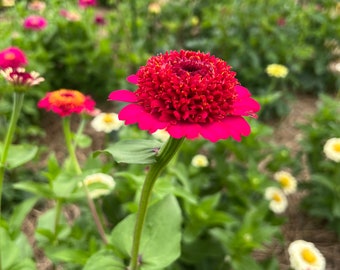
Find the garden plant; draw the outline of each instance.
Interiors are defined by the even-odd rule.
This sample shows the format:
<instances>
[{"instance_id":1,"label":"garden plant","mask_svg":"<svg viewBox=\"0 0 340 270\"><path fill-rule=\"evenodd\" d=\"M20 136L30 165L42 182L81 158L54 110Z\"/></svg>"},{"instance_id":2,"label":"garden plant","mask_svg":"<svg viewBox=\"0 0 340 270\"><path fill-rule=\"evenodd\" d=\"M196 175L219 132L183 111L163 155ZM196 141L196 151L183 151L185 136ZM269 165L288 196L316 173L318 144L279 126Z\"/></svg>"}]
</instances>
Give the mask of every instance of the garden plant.
<instances>
[{"instance_id":1,"label":"garden plant","mask_svg":"<svg viewBox=\"0 0 340 270\"><path fill-rule=\"evenodd\" d=\"M304 194L294 207L309 218L324 221L324 229L340 235L340 192L339 188L340 136L339 96L340 86L340 5L335 1L252 1L188 1L147 0L113 1L78 0L58 1L0 1L0 125L0 270L42 269L179 270L191 269L204 270L288 269L305 270L333 269L336 258L331 262L318 246L307 239L286 239L282 228L290 221L287 211L296 194ZM297 150L275 142L276 125L289 114L291 104L304 96L311 96L319 101L317 109L304 125L297 126L300 133ZM57 128L61 141L62 156L52 149L53 139L48 137L46 122ZM283 255L270 250L278 246L287 252ZM32 229L26 230L30 219L34 220ZM259 252L266 252L266 256L258 257Z\"/></svg>"}]
</instances>

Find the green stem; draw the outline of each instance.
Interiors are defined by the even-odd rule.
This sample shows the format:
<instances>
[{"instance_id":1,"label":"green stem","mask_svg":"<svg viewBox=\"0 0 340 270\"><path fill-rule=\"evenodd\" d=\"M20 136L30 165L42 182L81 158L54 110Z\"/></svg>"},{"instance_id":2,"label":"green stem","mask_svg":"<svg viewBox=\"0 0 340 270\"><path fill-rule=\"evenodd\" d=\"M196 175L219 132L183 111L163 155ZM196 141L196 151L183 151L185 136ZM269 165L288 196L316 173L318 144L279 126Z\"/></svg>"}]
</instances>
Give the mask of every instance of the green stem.
<instances>
[{"instance_id":1,"label":"green stem","mask_svg":"<svg viewBox=\"0 0 340 270\"><path fill-rule=\"evenodd\" d=\"M54 238L55 243L57 242L57 238L59 222L61 214L62 208L63 203L61 199L59 199L61 198L57 199L56 206L56 211L54 223L54 232L55 240Z\"/></svg>"},{"instance_id":2,"label":"green stem","mask_svg":"<svg viewBox=\"0 0 340 270\"><path fill-rule=\"evenodd\" d=\"M82 134L84 130L86 122L86 120L83 115L81 118L81 120L79 126L75 135L74 143L73 144L73 148L75 149L77 147L79 138Z\"/></svg>"},{"instance_id":3,"label":"green stem","mask_svg":"<svg viewBox=\"0 0 340 270\"><path fill-rule=\"evenodd\" d=\"M72 144L72 135L70 127L70 118L68 117L64 117L63 120L63 128L66 144L67 149L73 165L75 169L77 174L80 175L82 172L76 156L75 147L76 144ZM108 243L103 226L98 215L96 208L87 188L84 180L82 181L83 185L82 185L84 189L89 207L94 220L98 231L101 237L103 242L106 244Z\"/></svg>"},{"instance_id":4,"label":"green stem","mask_svg":"<svg viewBox=\"0 0 340 270\"><path fill-rule=\"evenodd\" d=\"M162 170L163 170L173 157L176 153L183 142L185 138L179 139L175 139L171 137L170 138L158 155L156 163L152 164L144 182L141 194L134 231L133 242L132 246L130 267L129 270L137 270L139 267L139 260L138 262L139 254L139 248L144 224L147 212L148 203L150 198L153 186Z\"/></svg>"},{"instance_id":5,"label":"green stem","mask_svg":"<svg viewBox=\"0 0 340 270\"><path fill-rule=\"evenodd\" d=\"M24 93L20 93L14 92L13 97L13 105L12 112L8 128L3 147L1 155L0 164L0 223L1 221L1 217L2 213L1 210L2 204L1 206L3 184L5 172L6 163L10 146L12 142L17 123L21 110L24 98ZM1 249L0 252L0 270L2 269L1 254ZM0 247L1 245L2 239L0 239Z\"/></svg>"}]
</instances>

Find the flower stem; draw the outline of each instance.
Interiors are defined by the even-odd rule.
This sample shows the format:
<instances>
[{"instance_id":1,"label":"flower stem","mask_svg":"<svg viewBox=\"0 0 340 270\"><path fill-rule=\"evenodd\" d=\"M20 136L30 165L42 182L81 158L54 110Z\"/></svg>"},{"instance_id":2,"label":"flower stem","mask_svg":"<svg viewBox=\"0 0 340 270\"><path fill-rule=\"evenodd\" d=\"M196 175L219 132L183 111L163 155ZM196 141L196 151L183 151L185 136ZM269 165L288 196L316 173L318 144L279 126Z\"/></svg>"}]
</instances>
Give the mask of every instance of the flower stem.
<instances>
[{"instance_id":1,"label":"flower stem","mask_svg":"<svg viewBox=\"0 0 340 270\"><path fill-rule=\"evenodd\" d=\"M4 179L6 163L10 146L12 142L17 123L21 110L24 98L24 93L22 93L14 92L13 97L13 105L12 112L9 124L4 143L1 155L0 164L0 223L1 221L1 207L3 183ZM0 270L2 269L1 254L1 249L0 252ZM0 237L0 247L1 245L2 240Z\"/></svg>"},{"instance_id":2,"label":"flower stem","mask_svg":"<svg viewBox=\"0 0 340 270\"><path fill-rule=\"evenodd\" d=\"M129 270L136 270L139 268L139 264L138 260L139 256L139 248L141 240L142 232L147 212L148 203L150 198L153 186L162 170L163 170L173 157L176 153L183 142L185 138L177 139L170 137L170 138L165 145L161 150L157 158L156 163L152 164L144 182L141 194L134 231L133 242L132 246L130 267Z\"/></svg>"},{"instance_id":3,"label":"flower stem","mask_svg":"<svg viewBox=\"0 0 340 270\"><path fill-rule=\"evenodd\" d=\"M67 149L73 165L75 169L77 174L79 175L83 172L82 171L78 162L75 151L75 144L72 144L72 135L70 127L70 118L68 117L64 117L63 120L63 128L66 144ZM86 195L87 201L89 207L95 223L98 231L101 237L102 241L106 244L108 243L103 226L101 222L94 203L92 198L91 198L88 190L84 181L82 181L83 187Z\"/></svg>"}]
</instances>

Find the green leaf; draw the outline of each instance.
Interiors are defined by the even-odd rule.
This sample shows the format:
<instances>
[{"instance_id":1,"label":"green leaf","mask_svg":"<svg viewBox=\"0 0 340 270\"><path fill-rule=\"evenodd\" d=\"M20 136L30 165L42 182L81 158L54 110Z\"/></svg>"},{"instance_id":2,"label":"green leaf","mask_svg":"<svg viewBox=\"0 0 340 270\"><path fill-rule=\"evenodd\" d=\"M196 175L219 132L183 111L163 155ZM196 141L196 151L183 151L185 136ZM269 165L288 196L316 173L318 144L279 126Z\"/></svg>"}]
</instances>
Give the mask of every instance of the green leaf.
<instances>
[{"instance_id":1,"label":"green leaf","mask_svg":"<svg viewBox=\"0 0 340 270\"><path fill-rule=\"evenodd\" d=\"M79 134L81 135L77 135L75 140L78 147L79 146L81 148L86 148L90 146L92 142L92 141L91 137L85 134Z\"/></svg>"},{"instance_id":2,"label":"green leaf","mask_svg":"<svg viewBox=\"0 0 340 270\"><path fill-rule=\"evenodd\" d=\"M33 145L27 144L24 144L20 145L11 145L9 148L6 164L7 169L12 169L17 167L33 159L38 151L38 147ZM0 153L2 154L3 149L3 145L1 143L0 145Z\"/></svg>"},{"instance_id":3,"label":"green leaf","mask_svg":"<svg viewBox=\"0 0 340 270\"><path fill-rule=\"evenodd\" d=\"M181 215L181 211L175 196L169 195L151 206L148 211L143 231L140 248L140 254L143 262L141 270L148 270L163 269L177 259L180 255L181 229L181 223L182 219ZM132 214L126 218L116 226L112 232L110 240L113 245L121 252L127 256L125 257L130 257L130 253L132 248L133 233L136 219L136 214Z\"/></svg>"},{"instance_id":4,"label":"green leaf","mask_svg":"<svg viewBox=\"0 0 340 270\"><path fill-rule=\"evenodd\" d=\"M21 232L21 227L23 222L27 215L31 210L34 206L38 200L37 196L24 201L20 204L16 206L9 220L8 228L9 228L11 236L12 235L17 236L17 234Z\"/></svg>"},{"instance_id":5,"label":"green leaf","mask_svg":"<svg viewBox=\"0 0 340 270\"><path fill-rule=\"evenodd\" d=\"M90 257L87 262L83 270L96 270L100 269L111 270L123 270L127 269L122 259L115 255L113 251L109 250L101 250Z\"/></svg>"},{"instance_id":6,"label":"green leaf","mask_svg":"<svg viewBox=\"0 0 340 270\"><path fill-rule=\"evenodd\" d=\"M33 262L26 256L29 255L26 251L29 246L28 242L26 237L19 237L18 240L12 240L7 232L4 228L0 227L0 240L1 238L0 247L1 253L2 269L35 269Z\"/></svg>"},{"instance_id":7,"label":"green leaf","mask_svg":"<svg viewBox=\"0 0 340 270\"><path fill-rule=\"evenodd\" d=\"M45 251L48 257L54 261L58 261L65 262L74 263L78 264L83 265L85 264L89 256L88 252L85 252L85 251L72 248L73 249L69 249L62 247L54 248L56 247L52 248L46 248Z\"/></svg>"},{"instance_id":8,"label":"green leaf","mask_svg":"<svg viewBox=\"0 0 340 270\"><path fill-rule=\"evenodd\" d=\"M37 195L44 198L55 198L55 196L49 185L46 183L39 183L31 181L24 181L26 182L21 182L13 184L14 188L26 191Z\"/></svg>"},{"instance_id":9,"label":"green leaf","mask_svg":"<svg viewBox=\"0 0 340 270\"><path fill-rule=\"evenodd\" d=\"M94 152L95 157L101 153L105 153L111 155L114 160L119 163L140 164L151 164L156 161L155 157L156 157L158 151L163 143L155 140L148 140L141 139L137 140L123 140L111 145L107 149Z\"/></svg>"}]
</instances>

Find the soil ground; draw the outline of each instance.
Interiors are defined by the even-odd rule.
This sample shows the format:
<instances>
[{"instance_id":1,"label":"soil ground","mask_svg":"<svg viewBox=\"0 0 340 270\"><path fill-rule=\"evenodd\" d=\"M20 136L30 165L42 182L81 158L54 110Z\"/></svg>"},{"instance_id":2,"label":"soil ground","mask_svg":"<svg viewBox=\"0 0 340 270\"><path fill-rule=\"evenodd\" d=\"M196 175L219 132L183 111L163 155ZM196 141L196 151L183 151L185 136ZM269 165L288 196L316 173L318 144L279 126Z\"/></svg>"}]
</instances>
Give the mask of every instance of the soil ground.
<instances>
[{"instance_id":1,"label":"soil ground","mask_svg":"<svg viewBox=\"0 0 340 270\"><path fill-rule=\"evenodd\" d=\"M282 232L284 236L284 246L280 243L270 245L262 250L255 252L254 256L259 259L263 259L272 256L278 257L280 265L278 270L289 270L289 257L287 251L288 246L293 240L302 239L308 241L313 242L325 257L327 262L327 266L326 270L340 270L340 240L333 231L328 230L324 222L314 219L303 214L298 208L299 202L303 194L299 192L289 196L289 206L287 210L284 214L288 220L282 228ZM306 122L316 109L317 99L309 96L297 97L291 105L289 114L278 123L274 123L274 139L276 143L285 145L290 148L293 153L298 150L299 145L298 142L300 135L297 125ZM43 119L42 124L46 131L45 144L49 146L51 150L55 152L57 157L63 159L66 151L64 145L63 136L60 136L61 126L59 117L50 114L47 119ZM88 152L98 149L102 149L103 145L103 134L92 131L89 129L85 131L93 138L93 143L91 149L78 153L79 159L85 159ZM34 239L33 235L35 222L39 214L39 210L34 210L28 218L23 228L33 245ZM51 264L43 254L41 250L36 249L35 252L39 270L52 270ZM72 215L77 215L77 209L69 209L68 213ZM302 181L306 180L306 175L301 175L298 180Z\"/></svg>"}]
</instances>

